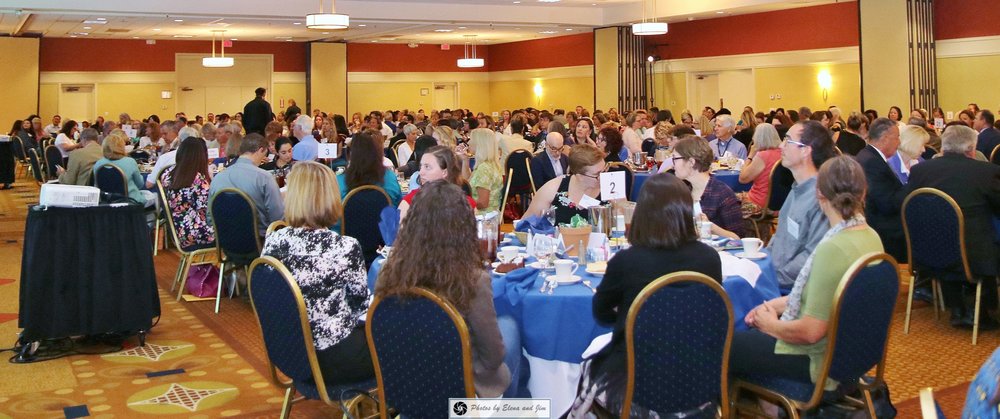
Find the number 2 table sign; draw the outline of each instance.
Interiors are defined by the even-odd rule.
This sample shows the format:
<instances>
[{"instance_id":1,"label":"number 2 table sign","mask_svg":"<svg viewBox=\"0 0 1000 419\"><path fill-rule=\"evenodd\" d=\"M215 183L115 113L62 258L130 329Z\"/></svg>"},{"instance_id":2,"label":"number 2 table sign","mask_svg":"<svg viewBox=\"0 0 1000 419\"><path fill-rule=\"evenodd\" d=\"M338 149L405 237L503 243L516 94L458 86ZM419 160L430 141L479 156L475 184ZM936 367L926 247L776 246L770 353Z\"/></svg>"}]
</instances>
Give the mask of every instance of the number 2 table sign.
<instances>
[{"instance_id":1,"label":"number 2 table sign","mask_svg":"<svg viewBox=\"0 0 1000 419\"><path fill-rule=\"evenodd\" d=\"M606 201L607 200L622 199L626 198L626 173L623 171L616 171L614 172L605 172L600 174L601 192L601 199Z\"/></svg>"}]
</instances>

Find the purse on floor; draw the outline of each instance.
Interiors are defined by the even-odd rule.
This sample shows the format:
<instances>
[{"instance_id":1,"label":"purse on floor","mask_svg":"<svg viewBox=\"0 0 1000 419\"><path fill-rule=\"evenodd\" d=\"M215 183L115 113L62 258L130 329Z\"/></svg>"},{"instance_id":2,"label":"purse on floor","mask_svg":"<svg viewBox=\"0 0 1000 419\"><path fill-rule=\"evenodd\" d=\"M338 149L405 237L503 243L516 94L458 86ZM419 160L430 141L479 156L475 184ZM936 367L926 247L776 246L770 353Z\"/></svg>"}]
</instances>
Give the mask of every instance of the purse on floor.
<instances>
[{"instance_id":1,"label":"purse on floor","mask_svg":"<svg viewBox=\"0 0 1000 419\"><path fill-rule=\"evenodd\" d=\"M216 295L219 287L219 270L217 266L210 264L203 264L190 267L186 284L187 291L194 296L202 298L207 297L212 297Z\"/></svg>"}]
</instances>

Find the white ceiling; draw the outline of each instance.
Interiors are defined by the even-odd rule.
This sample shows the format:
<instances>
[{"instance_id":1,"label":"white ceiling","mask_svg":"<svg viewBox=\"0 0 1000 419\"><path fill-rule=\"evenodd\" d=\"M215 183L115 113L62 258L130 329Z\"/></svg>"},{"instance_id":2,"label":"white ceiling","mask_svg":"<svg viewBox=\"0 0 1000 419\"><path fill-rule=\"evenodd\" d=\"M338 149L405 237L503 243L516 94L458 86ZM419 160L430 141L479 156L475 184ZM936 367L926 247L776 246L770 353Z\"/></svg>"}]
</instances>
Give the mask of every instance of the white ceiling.
<instances>
[{"instance_id":1,"label":"white ceiling","mask_svg":"<svg viewBox=\"0 0 1000 419\"><path fill-rule=\"evenodd\" d=\"M357 42L420 43L463 43L466 35L476 35L476 43L492 44L586 32L598 27L630 23L642 19L641 0L564 0L554 3L544 3L536 0L342 0L336 3L337 12L351 15L351 27L346 30L324 32L306 29L303 15L318 12L318 2L314 0L249 0L238 2L206 2L202 0L96 0L80 1L58 0L0 0L0 34L11 33L21 24L20 34L36 33L46 37L70 37L136 39L211 39L213 30L226 30L224 37L238 40L299 42L323 40ZM838 0L700 0L655 0L659 19L670 22L776 10L836 2Z\"/></svg>"}]
</instances>

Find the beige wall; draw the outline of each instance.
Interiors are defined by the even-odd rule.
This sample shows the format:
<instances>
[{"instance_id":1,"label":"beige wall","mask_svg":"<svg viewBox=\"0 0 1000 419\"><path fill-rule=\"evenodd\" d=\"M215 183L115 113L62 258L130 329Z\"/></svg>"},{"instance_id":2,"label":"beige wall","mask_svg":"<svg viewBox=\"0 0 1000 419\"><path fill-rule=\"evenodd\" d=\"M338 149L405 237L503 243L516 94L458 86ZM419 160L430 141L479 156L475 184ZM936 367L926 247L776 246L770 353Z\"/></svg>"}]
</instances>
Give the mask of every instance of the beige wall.
<instances>
[{"instance_id":1,"label":"beige wall","mask_svg":"<svg viewBox=\"0 0 1000 419\"><path fill-rule=\"evenodd\" d=\"M595 54L594 77L597 81L594 93L595 108L605 110L609 108L618 106L618 37L616 27L598 29L594 30L595 44Z\"/></svg>"},{"instance_id":2,"label":"beige wall","mask_svg":"<svg viewBox=\"0 0 1000 419\"><path fill-rule=\"evenodd\" d=\"M0 65L0 90L4 98L0 102L0 121L3 125L0 130L5 135L14 122L36 112L38 108L39 84L39 38L22 38L0 37L0 56L7 57Z\"/></svg>"},{"instance_id":3,"label":"beige wall","mask_svg":"<svg viewBox=\"0 0 1000 419\"><path fill-rule=\"evenodd\" d=\"M654 97L656 106L662 109L669 109L672 113L676 122L680 121L681 112L688 109L687 96L687 88L686 73L660 73L655 75L655 83L656 93Z\"/></svg>"},{"instance_id":4,"label":"beige wall","mask_svg":"<svg viewBox=\"0 0 1000 419\"><path fill-rule=\"evenodd\" d=\"M1000 74L997 70L1000 66L1000 55L946 58L937 59L939 104L945 112L954 112L956 115L970 103L977 103L981 108L990 109L996 113L1000 106L1000 91L995 87L1000 85Z\"/></svg>"},{"instance_id":5,"label":"beige wall","mask_svg":"<svg viewBox=\"0 0 1000 419\"><path fill-rule=\"evenodd\" d=\"M594 81L592 77L576 77L572 78L540 79L531 79L490 82L490 107L491 111L511 110L530 106L541 109L554 109L559 108L570 111L579 105L591 110L594 96ZM535 95L535 89L537 85L542 95Z\"/></svg>"},{"instance_id":6,"label":"beige wall","mask_svg":"<svg viewBox=\"0 0 1000 419\"><path fill-rule=\"evenodd\" d=\"M855 63L845 64L817 64L802 66L767 68L756 69L754 79L756 90L755 110L766 112L770 109L781 107L789 109L807 106L814 110L826 109L830 106L836 105L841 109L845 117L852 111L860 111L860 86L859 65ZM828 98L824 100L818 81L818 76L824 70L831 75L832 85L828 92ZM775 98L771 99L772 94Z\"/></svg>"},{"instance_id":7,"label":"beige wall","mask_svg":"<svg viewBox=\"0 0 1000 419\"><path fill-rule=\"evenodd\" d=\"M878 110L881 115L891 106L895 105L905 109L909 107L909 62L907 32L907 0L859 0L861 42L863 46L861 53L864 95L864 107Z\"/></svg>"},{"instance_id":8,"label":"beige wall","mask_svg":"<svg viewBox=\"0 0 1000 419\"><path fill-rule=\"evenodd\" d=\"M315 42L310 44L310 86L306 87L311 90L311 108L317 108L329 113L342 114L347 114L348 106L347 55L347 45L343 43L323 43ZM301 107L305 113L308 108L303 100Z\"/></svg>"}]
</instances>

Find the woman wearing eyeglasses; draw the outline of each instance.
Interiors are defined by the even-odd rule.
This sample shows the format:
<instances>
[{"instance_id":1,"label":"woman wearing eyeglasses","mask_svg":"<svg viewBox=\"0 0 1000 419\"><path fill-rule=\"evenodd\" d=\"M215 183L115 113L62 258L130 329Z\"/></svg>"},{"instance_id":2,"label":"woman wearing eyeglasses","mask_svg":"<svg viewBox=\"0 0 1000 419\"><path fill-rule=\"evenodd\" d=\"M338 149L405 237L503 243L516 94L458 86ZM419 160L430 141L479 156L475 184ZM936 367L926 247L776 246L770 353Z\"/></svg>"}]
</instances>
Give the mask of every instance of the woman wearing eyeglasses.
<instances>
[{"instance_id":1,"label":"woman wearing eyeglasses","mask_svg":"<svg viewBox=\"0 0 1000 419\"><path fill-rule=\"evenodd\" d=\"M579 215L585 219L589 216L588 212L581 204L601 202L599 175L606 169L603 152L596 147L588 144L580 144L573 147L568 158L568 163L570 174L555 178L547 182L537 191L531 204L524 216L534 215L541 217L548 208L555 207L556 219L556 224L568 224L574 215Z\"/></svg>"},{"instance_id":2,"label":"woman wearing eyeglasses","mask_svg":"<svg viewBox=\"0 0 1000 419\"><path fill-rule=\"evenodd\" d=\"M744 232L744 222L741 208L741 204L730 187L720 181L713 178L709 172L711 164L714 159L714 153L708 142L699 137L693 136L686 136L676 143L672 154L672 158L676 176L690 183L692 187L692 195L694 202L694 212L697 216L701 215L713 224L711 228L712 234L739 240Z\"/></svg>"}]
</instances>

